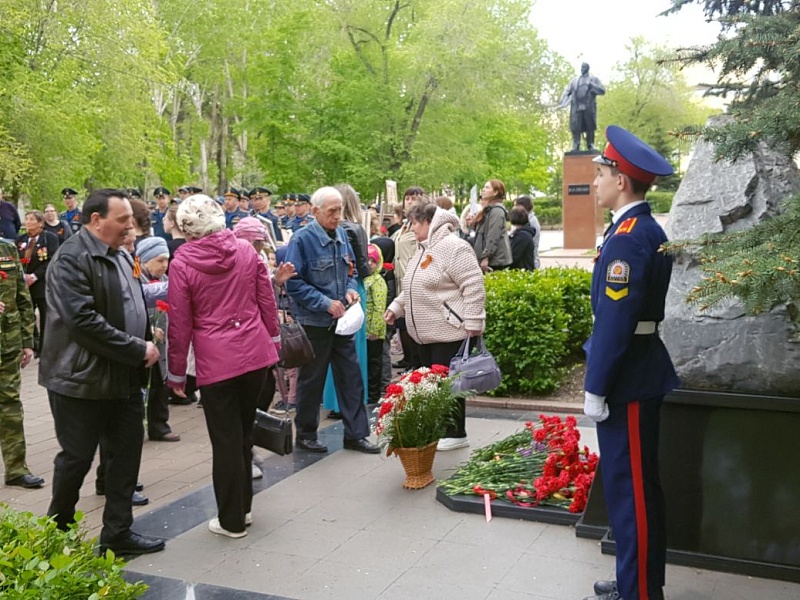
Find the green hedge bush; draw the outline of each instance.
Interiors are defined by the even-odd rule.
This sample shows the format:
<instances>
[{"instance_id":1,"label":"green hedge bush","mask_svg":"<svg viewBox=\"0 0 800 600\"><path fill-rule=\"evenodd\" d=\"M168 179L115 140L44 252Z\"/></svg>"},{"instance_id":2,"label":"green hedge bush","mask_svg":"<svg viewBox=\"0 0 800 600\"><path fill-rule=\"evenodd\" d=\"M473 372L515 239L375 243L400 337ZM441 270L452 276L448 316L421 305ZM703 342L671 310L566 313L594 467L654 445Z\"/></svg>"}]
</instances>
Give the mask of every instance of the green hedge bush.
<instances>
[{"instance_id":1,"label":"green hedge bush","mask_svg":"<svg viewBox=\"0 0 800 600\"><path fill-rule=\"evenodd\" d=\"M645 195L651 207L652 213L669 213L675 193L674 191L668 191L660 190L658 191L650 191Z\"/></svg>"},{"instance_id":2,"label":"green hedge bush","mask_svg":"<svg viewBox=\"0 0 800 600\"><path fill-rule=\"evenodd\" d=\"M503 374L502 385L492 393L497 395L549 393L560 386L572 363L584 358L581 347L591 331L592 321L589 295L591 276L586 270L575 268L550 268L532 272L509 270L490 273L485 279L486 293L486 345L495 358Z\"/></svg>"},{"instance_id":3,"label":"green hedge bush","mask_svg":"<svg viewBox=\"0 0 800 600\"><path fill-rule=\"evenodd\" d=\"M535 208L535 213L539 222L542 227L561 227L563 223L563 208L559 206L557 207L553 207Z\"/></svg>"},{"instance_id":4,"label":"green hedge bush","mask_svg":"<svg viewBox=\"0 0 800 600\"><path fill-rule=\"evenodd\" d=\"M75 525L65 532L58 529L51 518L35 515L29 512L17 512L4 505L0 505L0 598L7 600L54 600L77 599L98 600L102 598L112 598L116 600L127 600L139 597L147 591L148 586L142 582L130 583L123 579L122 572L125 563L110 551L100 557L95 554L92 542L83 540L85 533ZM83 517L79 512L76 519Z\"/></svg>"}]
</instances>

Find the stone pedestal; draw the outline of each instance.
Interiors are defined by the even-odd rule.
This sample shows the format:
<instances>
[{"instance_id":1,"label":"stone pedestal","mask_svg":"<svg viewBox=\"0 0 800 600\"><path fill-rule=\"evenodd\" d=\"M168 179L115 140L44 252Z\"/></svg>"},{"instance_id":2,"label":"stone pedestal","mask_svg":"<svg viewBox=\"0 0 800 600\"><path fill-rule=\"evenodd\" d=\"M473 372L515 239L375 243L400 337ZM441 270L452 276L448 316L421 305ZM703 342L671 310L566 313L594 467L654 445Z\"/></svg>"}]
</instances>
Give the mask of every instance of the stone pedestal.
<instances>
[{"instance_id":1,"label":"stone pedestal","mask_svg":"<svg viewBox=\"0 0 800 600\"><path fill-rule=\"evenodd\" d=\"M666 513L667 561L674 564L796 582L800 582L800 524L796 500L800 493L800 471L788 466L796 450L796 435L800 425L800 398L761 396L692 390L676 390L666 396L661 412L659 443L660 477L665 496ZM596 473L585 512L576 527L576 536L603 540L601 547L604 554L614 554L615 543L607 536L608 516L602 485L601 464Z\"/></svg>"},{"instance_id":2,"label":"stone pedestal","mask_svg":"<svg viewBox=\"0 0 800 600\"><path fill-rule=\"evenodd\" d=\"M595 165L592 161L598 152L566 152L563 161L563 215L564 249L595 249L597 237L603 233L604 211L597 205L592 185L595 174Z\"/></svg>"}]
</instances>

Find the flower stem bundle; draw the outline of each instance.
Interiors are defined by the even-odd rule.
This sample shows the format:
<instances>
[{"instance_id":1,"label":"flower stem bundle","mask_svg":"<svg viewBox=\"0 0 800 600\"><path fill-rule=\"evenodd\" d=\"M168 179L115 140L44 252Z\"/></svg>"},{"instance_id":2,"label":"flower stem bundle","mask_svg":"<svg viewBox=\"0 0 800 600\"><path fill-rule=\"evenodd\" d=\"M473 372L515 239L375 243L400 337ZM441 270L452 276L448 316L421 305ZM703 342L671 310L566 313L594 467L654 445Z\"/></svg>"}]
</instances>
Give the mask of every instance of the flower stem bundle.
<instances>
[{"instance_id":1,"label":"flower stem bundle","mask_svg":"<svg viewBox=\"0 0 800 600\"><path fill-rule=\"evenodd\" d=\"M469 461L458 468L453 476L441 484L446 495L478 495L489 494L492 499L498 498L525 507L548 505L566 508L571 512L580 512L584 510L599 457L585 446L579 447L580 436L575 418L570 416L563 421L558 417L540 415L538 424L527 422L525 429L483 448L473 451Z\"/></svg>"}]
</instances>

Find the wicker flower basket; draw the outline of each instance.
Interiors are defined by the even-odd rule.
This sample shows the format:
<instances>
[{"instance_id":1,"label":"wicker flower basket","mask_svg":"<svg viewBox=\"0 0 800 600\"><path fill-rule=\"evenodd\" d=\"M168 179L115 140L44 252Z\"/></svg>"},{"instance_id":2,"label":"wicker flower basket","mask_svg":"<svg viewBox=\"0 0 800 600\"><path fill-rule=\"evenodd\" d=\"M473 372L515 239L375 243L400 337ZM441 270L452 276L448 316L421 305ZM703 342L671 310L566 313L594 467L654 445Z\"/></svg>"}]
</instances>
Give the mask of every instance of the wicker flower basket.
<instances>
[{"instance_id":1,"label":"wicker flower basket","mask_svg":"<svg viewBox=\"0 0 800 600\"><path fill-rule=\"evenodd\" d=\"M392 450L400 459L406 473L406 478L402 487L409 489L421 489L434 482L435 478L432 473L432 467L437 447L437 442L434 442L422 448L393 448Z\"/></svg>"}]
</instances>

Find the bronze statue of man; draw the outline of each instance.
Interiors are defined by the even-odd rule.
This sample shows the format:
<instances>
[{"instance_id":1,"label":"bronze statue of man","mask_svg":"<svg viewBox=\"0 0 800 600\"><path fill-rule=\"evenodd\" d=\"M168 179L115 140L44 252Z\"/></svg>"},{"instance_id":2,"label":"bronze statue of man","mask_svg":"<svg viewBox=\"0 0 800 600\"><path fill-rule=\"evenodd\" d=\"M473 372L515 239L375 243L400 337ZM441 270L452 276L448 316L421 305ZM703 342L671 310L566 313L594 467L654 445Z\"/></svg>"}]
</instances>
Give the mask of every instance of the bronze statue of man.
<instances>
[{"instance_id":1,"label":"bronze statue of man","mask_svg":"<svg viewBox=\"0 0 800 600\"><path fill-rule=\"evenodd\" d=\"M594 144L595 132L597 125L597 117L596 95L605 95L605 88L598 78L589 74L589 64L584 62L581 66L581 75L573 79L564 91L560 101L560 109L570 105L570 129L572 133L573 141L572 152L578 152L580 145L581 137L585 132L587 151L595 150Z\"/></svg>"}]
</instances>

